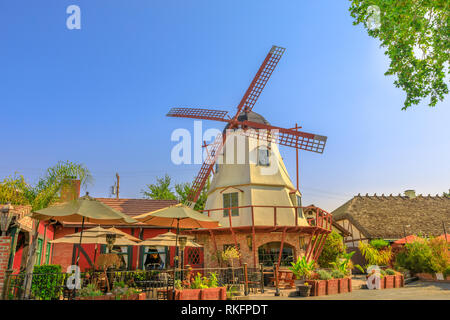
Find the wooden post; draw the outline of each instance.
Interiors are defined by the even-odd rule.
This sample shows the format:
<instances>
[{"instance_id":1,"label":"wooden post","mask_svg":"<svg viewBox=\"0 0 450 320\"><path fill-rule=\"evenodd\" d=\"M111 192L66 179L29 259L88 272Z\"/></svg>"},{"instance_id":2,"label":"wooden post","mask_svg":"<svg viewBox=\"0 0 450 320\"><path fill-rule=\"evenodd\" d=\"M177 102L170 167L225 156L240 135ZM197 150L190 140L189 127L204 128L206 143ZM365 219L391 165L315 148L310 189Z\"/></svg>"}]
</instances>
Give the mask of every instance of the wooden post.
<instances>
[{"instance_id":1,"label":"wooden post","mask_svg":"<svg viewBox=\"0 0 450 320\"><path fill-rule=\"evenodd\" d=\"M274 227L277 226L277 210L275 209L277 209L274 205Z\"/></svg>"},{"instance_id":2,"label":"wooden post","mask_svg":"<svg viewBox=\"0 0 450 320\"><path fill-rule=\"evenodd\" d=\"M277 268L279 268L281 260L282 254L282 252L284 245L286 230L287 229L286 226L283 230L283 232L280 246L280 250L277 264Z\"/></svg>"},{"instance_id":3,"label":"wooden post","mask_svg":"<svg viewBox=\"0 0 450 320\"><path fill-rule=\"evenodd\" d=\"M243 266L244 272L244 294L247 295L249 294L248 285L248 272L247 263L244 263L244 268Z\"/></svg>"},{"instance_id":4,"label":"wooden post","mask_svg":"<svg viewBox=\"0 0 450 320\"><path fill-rule=\"evenodd\" d=\"M275 286L276 284L275 292L275 296L280 296L279 286L278 269L278 265L276 265L274 266L275 274Z\"/></svg>"},{"instance_id":5,"label":"wooden post","mask_svg":"<svg viewBox=\"0 0 450 320\"><path fill-rule=\"evenodd\" d=\"M264 293L264 280L263 265L264 264L260 263L260 281L261 293Z\"/></svg>"},{"instance_id":6,"label":"wooden post","mask_svg":"<svg viewBox=\"0 0 450 320\"><path fill-rule=\"evenodd\" d=\"M116 197L118 199L119 199L119 195L120 183L120 177L118 173L116 173L117 184Z\"/></svg>"}]
</instances>

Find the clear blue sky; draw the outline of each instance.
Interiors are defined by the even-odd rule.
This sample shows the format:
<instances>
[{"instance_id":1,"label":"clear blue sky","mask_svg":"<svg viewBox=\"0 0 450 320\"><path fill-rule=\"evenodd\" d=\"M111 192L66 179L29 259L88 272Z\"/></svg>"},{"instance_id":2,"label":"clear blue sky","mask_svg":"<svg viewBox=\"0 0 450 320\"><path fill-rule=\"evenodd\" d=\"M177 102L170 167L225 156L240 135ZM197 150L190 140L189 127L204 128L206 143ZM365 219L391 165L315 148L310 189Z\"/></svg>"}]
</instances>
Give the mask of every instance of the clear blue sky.
<instances>
[{"instance_id":1,"label":"clear blue sky","mask_svg":"<svg viewBox=\"0 0 450 320\"><path fill-rule=\"evenodd\" d=\"M1 135L0 178L18 172L24 174L30 182L35 182L45 169L62 159L84 163L93 172L95 183L87 189L95 196L108 196L116 171L121 174L121 197L141 197L140 190L166 172L177 182L191 181L198 169L198 165L172 165L169 152L176 143L170 141L171 132L177 128L193 129L193 120L164 117L171 106L193 106L234 110L270 47L274 44L288 48L254 109L276 126L292 127L298 121L305 131L329 136L324 155L301 152L300 179L304 202L332 210L358 193L396 194L410 188L420 193L441 193L450 187L450 99L431 109L424 103L407 111L401 110L405 94L393 85L393 77L384 77L388 62L375 39L370 38L360 26L353 26L348 11L348 1L282 1L140 0L128 1L104 0L48 0L44 1L2 0L0 4L0 107ZM74 3L81 7L81 30L67 30L66 25L66 7ZM293 179L295 175L295 151L282 146L281 151ZM214 122L204 123L205 128L217 126Z\"/></svg>"}]
</instances>

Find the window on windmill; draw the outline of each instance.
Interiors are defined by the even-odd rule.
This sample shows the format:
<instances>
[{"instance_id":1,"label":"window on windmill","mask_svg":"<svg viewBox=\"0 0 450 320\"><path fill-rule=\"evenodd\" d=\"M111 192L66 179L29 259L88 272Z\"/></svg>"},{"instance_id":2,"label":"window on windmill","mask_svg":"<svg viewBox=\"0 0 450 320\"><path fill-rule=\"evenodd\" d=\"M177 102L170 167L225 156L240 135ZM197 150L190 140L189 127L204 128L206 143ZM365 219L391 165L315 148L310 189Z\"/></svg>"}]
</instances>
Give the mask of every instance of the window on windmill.
<instances>
[{"instance_id":1,"label":"window on windmill","mask_svg":"<svg viewBox=\"0 0 450 320\"><path fill-rule=\"evenodd\" d=\"M269 150L265 147L259 147L258 150L258 165L265 166L269 166L270 164L270 159L269 154L270 156Z\"/></svg>"},{"instance_id":2,"label":"window on windmill","mask_svg":"<svg viewBox=\"0 0 450 320\"><path fill-rule=\"evenodd\" d=\"M302 208L297 208L298 213L298 217L300 218L304 218L303 212ZM300 207L302 206L301 199L302 198L298 195L296 195L297 202L297 206Z\"/></svg>"},{"instance_id":3,"label":"window on windmill","mask_svg":"<svg viewBox=\"0 0 450 320\"><path fill-rule=\"evenodd\" d=\"M214 169L215 173L218 173L219 169L219 166L217 162L215 165L215 171Z\"/></svg>"},{"instance_id":4,"label":"window on windmill","mask_svg":"<svg viewBox=\"0 0 450 320\"><path fill-rule=\"evenodd\" d=\"M238 200L238 194L236 191L235 193L231 193L223 194L223 205L224 211L223 213L224 217L228 217L229 211L231 210L231 215L234 216L238 216L239 214L239 209L235 207L239 207ZM228 208L232 208L233 209L226 209Z\"/></svg>"}]
</instances>

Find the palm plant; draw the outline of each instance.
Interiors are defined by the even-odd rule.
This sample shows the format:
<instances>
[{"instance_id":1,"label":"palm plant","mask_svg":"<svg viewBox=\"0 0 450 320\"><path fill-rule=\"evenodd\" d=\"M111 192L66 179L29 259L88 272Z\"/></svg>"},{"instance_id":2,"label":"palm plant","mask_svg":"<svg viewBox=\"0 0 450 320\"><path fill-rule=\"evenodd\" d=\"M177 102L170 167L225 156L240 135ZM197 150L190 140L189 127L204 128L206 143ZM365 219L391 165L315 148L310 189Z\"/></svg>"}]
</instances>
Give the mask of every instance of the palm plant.
<instances>
[{"instance_id":1,"label":"palm plant","mask_svg":"<svg viewBox=\"0 0 450 320\"><path fill-rule=\"evenodd\" d=\"M305 256L299 256L296 262L291 262L291 267L288 268L293 272L297 279L306 279L310 278L314 270L314 261L312 261L308 262Z\"/></svg>"},{"instance_id":2,"label":"palm plant","mask_svg":"<svg viewBox=\"0 0 450 320\"><path fill-rule=\"evenodd\" d=\"M359 242L359 248L362 254L370 266L371 265L388 265L392 257L392 252L391 247L387 247L384 249L380 250L368 243Z\"/></svg>"},{"instance_id":3,"label":"palm plant","mask_svg":"<svg viewBox=\"0 0 450 320\"><path fill-rule=\"evenodd\" d=\"M352 265L351 261L351 257L354 255L355 251L353 251L349 253L345 253L345 252L341 254L341 258L336 262L331 262L330 265L331 265L337 270L346 275L348 275L351 268L350 266Z\"/></svg>"}]
</instances>

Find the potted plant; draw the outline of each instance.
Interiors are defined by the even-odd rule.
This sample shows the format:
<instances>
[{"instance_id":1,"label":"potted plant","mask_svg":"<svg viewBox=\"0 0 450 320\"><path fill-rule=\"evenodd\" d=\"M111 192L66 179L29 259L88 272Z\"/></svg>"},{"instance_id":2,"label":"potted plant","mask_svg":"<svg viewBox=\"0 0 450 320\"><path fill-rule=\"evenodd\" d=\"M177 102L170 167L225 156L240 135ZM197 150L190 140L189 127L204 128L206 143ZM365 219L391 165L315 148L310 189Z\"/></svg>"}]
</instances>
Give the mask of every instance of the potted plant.
<instances>
[{"instance_id":1,"label":"potted plant","mask_svg":"<svg viewBox=\"0 0 450 320\"><path fill-rule=\"evenodd\" d=\"M228 288L236 288L232 290L234 291L232 292L236 292L238 291L242 296L243 290L243 285L235 284L234 263L234 259L238 259L242 256L241 255L239 251L236 247L232 246L231 246L221 253L222 260L226 262L230 265L231 269L232 277L232 284L228 286L230 287Z\"/></svg>"},{"instance_id":2,"label":"potted plant","mask_svg":"<svg viewBox=\"0 0 450 320\"><path fill-rule=\"evenodd\" d=\"M310 279L312 275L314 268L314 261L312 261L308 262L305 256L299 257L301 256L299 256L296 262L291 262L291 267L288 268L293 272L293 273L296 279L294 282L296 286L297 287L303 284L306 279Z\"/></svg>"},{"instance_id":3,"label":"potted plant","mask_svg":"<svg viewBox=\"0 0 450 320\"><path fill-rule=\"evenodd\" d=\"M112 299L112 295L103 295L103 293L97 288L95 284L91 283L81 289L77 292L77 295L76 300L108 300Z\"/></svg>"},{"instance_id":4,"label":"potted plant","mask_svg":"<svg viewBox=\"0 0 450 320\"><path fill-rule=\"evenodd\" d=\"M314 289L312 293L312 295L317 296L326 295L327 293L327 284L328 280L332 278L330 273L325 270L319 270L317 273L317 277L318 279L313 281L309 281L310 284L314 283Z\"/></svg>"},{"instance_id":5,"label":"potted plant","mask_svg":"<svg viewBox=\"0 0 450 320\"><path fill-rule=\"evenodd\" d=\"M386 269L385 272L385 277L384 275L385 283L385 288L387 289L394 288L395 284L395 278L396 272L392 269Z\"/></svg>"},{"instance_id":6,"label":"potted plant","mask_svg":"<svg viewBox=\"0 0 450 320\"><path fill-rule=\"evenodd\" d=\"M116 300L138 300L139 298L139 292L135 289L126 285L123 281L119 281L121 282L114 282L114 287L112 291L113 295L114 295Z\"/></svg>"},{"instance_id":7,"label":"potted plant","mask_svg":"<svg viewBox=\"0 0 450 320\"><path fill-rule=\"evenodd\" d=\"M297 289L299 296L306 297L310 296L311 287L312 287L308 282L304 282L304 283L298 286L297 285Z\"/></svg>"}]
</instances>

